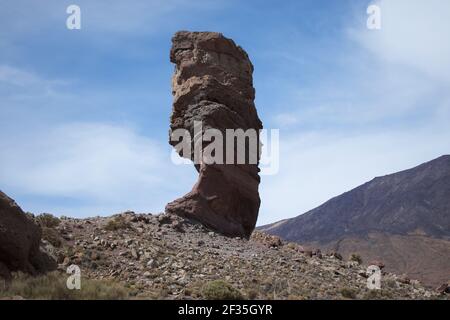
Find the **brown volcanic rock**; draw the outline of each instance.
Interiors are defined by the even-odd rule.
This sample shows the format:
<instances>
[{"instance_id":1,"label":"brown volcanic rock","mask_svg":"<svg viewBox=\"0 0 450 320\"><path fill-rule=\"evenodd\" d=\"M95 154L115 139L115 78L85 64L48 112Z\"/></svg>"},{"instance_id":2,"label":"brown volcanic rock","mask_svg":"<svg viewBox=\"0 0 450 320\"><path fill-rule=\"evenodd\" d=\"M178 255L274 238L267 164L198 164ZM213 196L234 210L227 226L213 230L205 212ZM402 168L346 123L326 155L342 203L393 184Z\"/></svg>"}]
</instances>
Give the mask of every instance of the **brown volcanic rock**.
<instances>
[{"instance_id":1,"label":"brown volcanic rock","mask_svg":"<svg viewBox=\"0 0 450 320\"><path fill-rule=\"evenodd\" d=\"M41 228L31 219L27 216L15 202L0 190L0 277L9 278L11 271L21 271L34 274L46 271L55 268L56 264L44 253L40 251Z\"/></svg>"},{"instance_id":2,"label":"brown volcanic rock","mask_svg":"<svg viewBox=\"0 0 450 320\"><path fill-rule=\"evenodd\" d=\"M195 143L199 137L194 135L194 121L202 121L202 132L208 129L216 129L223 133L228 129L262 129L262 123L258 117L254 103L255 93L252 82L253 67L245 51L220 33L206 32L192 32L182 31L175 34L170 55L171 61L177 65L172 81L174 100L170 127L172 132L177 129L185 129L189 131ZM198 181L187 195L166 205L166 212L198 220L209 227L225 235L249 237L256 224L260 203L258 188L260 182L258 164L206 164L202 162L195 165L199 173ZM194 147L190 154L182 154L182 150L177 150L182 157L194 160ZM246 149L247 158L250 152L247 144ZM174 147L179 142L169 141ZM203 149L207 146L208 142L202 142ZM227 141L224 134L224 147Z\"/></svg>"}]
</instances>

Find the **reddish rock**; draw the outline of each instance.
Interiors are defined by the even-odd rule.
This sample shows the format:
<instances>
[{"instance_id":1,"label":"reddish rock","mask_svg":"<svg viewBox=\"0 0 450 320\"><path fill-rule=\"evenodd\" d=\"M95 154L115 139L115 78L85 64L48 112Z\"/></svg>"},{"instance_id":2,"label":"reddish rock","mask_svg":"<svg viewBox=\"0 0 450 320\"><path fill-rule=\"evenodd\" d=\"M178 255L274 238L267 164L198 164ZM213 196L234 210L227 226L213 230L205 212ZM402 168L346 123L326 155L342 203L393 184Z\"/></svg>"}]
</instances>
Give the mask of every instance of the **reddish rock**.
<instances>
[{"instance_id":1,"label":"reddish rock","mask_svg":"<svg viewBox=\"0 0 450 320\"><path fill-rule=\"evenodd\" d=\"M380 269L381 270L385 268L385 264L381 261L377 260L374 260L370 262L369 265L374 265L379 267Z\"/></svg>"},{"instance_id":2,"label":"reddish rock","mask_svg":"<svg viewBox=\"0 0 450 320\"><path fill-rule=\"evenodd\" d=\"M189 32L184 31L176 33L172 40L170 59L176 66L172 82L174 99L170 127L172 132L177 129L187 129L196 143L198 136L194 136L194 121L202 121L202 133L207 129L216 129L223 133L228 129L262 129L262 124L258 117L254 103L255 93L252 82L253 67L245 51L231 40L219 33L207 32ZM203 161L195 165L199 175L198 180L191 191L183 197L166 205L166 212L197 220L212 229L227 236L237 236L249 238L255 226L260 205L258 189L260 181L258 164L249 164L247 159L246 164L207 164ZM190 154L183 154L182 150L177 150L182 157L194 160L194 147ZM200 143L203 150L210 142L204 142ZM246 151L247 157L251 150L247 144ZM169 141L174 146L178 145L178 141ZM259 139L257 157L259 161ZM224 147L227 141L224 135Z\"/></svg>"},{"instance_id":3,"label":"reddish rock","mask_svg":"<svg viewBox=\"0 0 450 320\"><path fill-rule=\"evenodd\" d=\"M2 192L0 190L0 277L9 278L11 271L21 271L32 274L35 274L56 268L56 263L40 250L41 228L34 222L32 218L28 217L14 201Z\"/></svg>"}]
</instances>

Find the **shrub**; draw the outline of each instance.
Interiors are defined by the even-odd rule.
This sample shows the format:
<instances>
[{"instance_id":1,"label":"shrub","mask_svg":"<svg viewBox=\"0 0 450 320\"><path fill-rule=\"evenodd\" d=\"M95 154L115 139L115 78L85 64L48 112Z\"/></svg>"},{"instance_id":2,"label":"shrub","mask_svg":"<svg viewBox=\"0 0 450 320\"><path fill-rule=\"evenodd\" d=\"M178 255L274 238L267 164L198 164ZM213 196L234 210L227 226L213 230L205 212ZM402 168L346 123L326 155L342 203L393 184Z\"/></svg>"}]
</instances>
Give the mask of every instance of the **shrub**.
<instances>
[{"instance_id":1,"label":"shrub","mask_svg":"<svg viewBox=\"0 0 450 320\"><path fill-rule=\"evenodd\" d=\"M397 283L398 282L393 279L389 279L385 281L384 280L385 285L390 288L396 289L398 287Z\"/></svg>"},{"instance_id":2,"label":"shrub","mask_svg":"<svg viewBox=\"0 0 450 320\"><path fill-rule=\"evenodd\" d=\"M239 290L235 289L233 286L226 282L221 280L216 280L207 283L203 288L202 293L203 298L210 300L242 300L243 297Z\"/></svg>"},{"instance_id":3,"label":"shrub","mask_svg":"<svg viewBox=\"0 0 450 320\"><path fill-rule=\"evenodd\" d=\"M43 213L43 214L37 216L36 219L36 220L38 223L42 228L46 227L49 228L53 228L57 227L60 223L61 222L59 218L56 217L51 214L47 213Z\"/></svg>"},{"instance_id":4,"label":"shrub","mask_svg":"<svg viewBox=\"0 0 450 320\"><path fill-rule=\"evenodd\" d=\"M351 299L355 299L356 297L356 291L354 289L348 288L342 288L340 292L341 292L341 295L345 298Z\"/></svg>"},{"instance_id":5,"label":"shrub","mask_svg":"<svg viewBox=\"0 0 450 320\"><path fill-rule=\"evenodd\" d=\"M4 287L0 285L0 297L8 297L19 296L27 299L50 300L111 300L124 299L129 297L128 291L119 284L113 282L96 280L92 280L81 278L81 290L69 290L66 285L67 275L56 271L47 274L35 277L21 273L15 273L11 282Z\"/></svg>"},{"instance_id":6,"label":"shrub","mask_svg":"<svg viewBox=\"0 0 450 320\"><path fill-rule=\"evenodd\" d=\"M392 299L393 297L391 293L389 291L381 289L382 290L374 289L372 290L370 290L365 293L364 298L365 300L369 300L388 299Z\"/></svg>"},{"instance_id":7,"label":"shrub","mask_svg":"<svg viewBox=\"0 0 450 320\"><path fill-rule=\"evenodd\" d=\"M131 225L130 224L123 216L118 216L109 220L105 226L104 229L109 231L113 231L117 230L130 228Z\"/></svg>"},{"instance_id":8,"label":"shrub","mask_svg":"<svg viewBox=\"0 0 450 320\"><path fill-rule=\"evenodd\" d=\"M257 298L259 294L257 290L255 289L249 289L248 291L247 289L246 295L248 299L253 300L257 299Z\"/></svg>"},{"instance_id":9,"label":"shrub","mask_svg":"<svg viewBox=\"0 0 450 320\"><path fill-rule=\"evenodd\" d=\"M55 247L60 247L62 242L61 239L59 232L55 229L47 227L42 227L42 239L46 240L47 241Z\"/></svg>"},{"instance_id":10,"label":"shrub","mask_svg":"<svg viewBox=\"0 0 450 320\"><path fill-rule=\"evenodd\" d=\"M362 264L363 261L360 255L355 253L353 253L352 255L351 253L350 260L350 261L354 261L358 263L358 264Z\"/></svg>"}]
</instances>

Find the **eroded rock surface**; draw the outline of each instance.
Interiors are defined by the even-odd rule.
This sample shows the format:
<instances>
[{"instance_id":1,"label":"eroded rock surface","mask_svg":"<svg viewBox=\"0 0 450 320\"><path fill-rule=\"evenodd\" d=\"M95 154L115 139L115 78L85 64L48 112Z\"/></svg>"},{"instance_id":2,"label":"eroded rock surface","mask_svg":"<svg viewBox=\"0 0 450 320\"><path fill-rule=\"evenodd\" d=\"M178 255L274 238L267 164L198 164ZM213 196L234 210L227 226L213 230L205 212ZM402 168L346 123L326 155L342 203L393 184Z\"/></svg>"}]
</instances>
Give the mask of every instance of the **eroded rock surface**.
<instances>
[{"instance_id":1,"label":"eroded rock surface","mask_svg":"<svg viewBox=\"0 0 450 320\"><path fill-rule=\"evenodd\" d=\"M252 81L253 67L246 52L232 41L219 33L207 32L191 32L184 31L174 34L170 56L171 61L177 65L172 80L174 100L170 127L172 133L177 129L187 129L196 144L199 134L194 135L194 121L201 121L203 134L207 129L216 129L224 134L224 147L226 143L225 129L254 129L258 133L262 126L254 104L255 92ZM260 204L258 189L260 181L258 163L248 163L253 150L246 145L246 162L242 164L208 164L202 161L195 166L199 173L199 177L191 192L167 205L166 212L194 219L223 234L233 236L249 237L255 226ZM190 154L183 154L182 150L177 150L181 156L193 160L195 151L193 147ZM258 136L256 157L259 162L259 138ZM201 145L203 149L210 143L203 141ZM174 147L178 141L169 141Z\"/></svg>"}]
</instances>

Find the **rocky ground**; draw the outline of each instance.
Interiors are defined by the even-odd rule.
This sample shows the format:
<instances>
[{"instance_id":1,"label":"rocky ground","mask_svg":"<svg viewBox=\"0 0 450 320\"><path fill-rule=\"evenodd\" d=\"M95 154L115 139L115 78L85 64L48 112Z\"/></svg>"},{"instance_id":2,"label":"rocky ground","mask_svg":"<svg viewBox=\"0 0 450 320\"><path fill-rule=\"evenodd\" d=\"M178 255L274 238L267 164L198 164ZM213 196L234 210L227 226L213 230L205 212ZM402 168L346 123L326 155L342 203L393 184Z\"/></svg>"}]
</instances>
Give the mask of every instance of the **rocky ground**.
<instances>
[{"instance_id":1,"label":"rocky ground","mask_svg":"<svg viewBox=\"0 0 450 320\"><path fill-rule=\"evenodd\" d=\"M279 238L255 231L250 240L224 237L206 229L201 225L179 217L165 214L156 215L128 212L105 218L100 217L84 219L64 218L44 230L44 249L53 255L58 262L60 270L64 272L70 264L79 264L83 278L117 281L129 289L132 297L162 299L205 299L205 287L217 280L223 280L218 285L229 284L238 295L247 299L416 299L441 298L445 296L427 289L418 282L391 274L383 273L381 290L369 290L366 286L367 279L366 268L355 261L343 261L339 255L308 251L295 243L283 243Z\"/></svg>"}]
</instances>

